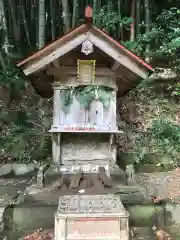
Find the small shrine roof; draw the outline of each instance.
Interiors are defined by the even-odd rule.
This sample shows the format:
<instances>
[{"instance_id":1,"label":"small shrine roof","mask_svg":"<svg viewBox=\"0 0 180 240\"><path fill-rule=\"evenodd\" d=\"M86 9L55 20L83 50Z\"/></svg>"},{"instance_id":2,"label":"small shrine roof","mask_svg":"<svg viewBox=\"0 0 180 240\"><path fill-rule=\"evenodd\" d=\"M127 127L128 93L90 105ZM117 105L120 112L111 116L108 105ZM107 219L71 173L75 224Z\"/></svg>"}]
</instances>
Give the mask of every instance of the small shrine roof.
<instances>
[{"instance_id":1,"label":"small shrine roof","mask_svg":"<svg viewBox=\"0 0 180 240\"><path fill-rule=\"evenodd\" d=\"M75 49L79 46L84 42L88 40L97 48L101 50L107 56L113 59L114 63L111 69L112 71L116 71L116 73L119 71L120 75L116 74L117 79L121 79L123 83L128 85L128 87L125 87L125 92L135 86L139 81L139 79L144 79L150 75L154 71L151 65L150 65L127 48L122 44L110 36L104 31L93 24L92 13L92 9L89 5L85 10L85 23L75 28L68 32L63 36L52 42L30 56L19 62L17 66L21 68L26 76L29 76L38 73L46 67ZM129 83L132 81L132 84Z\"/></svg>"}]
</instances>

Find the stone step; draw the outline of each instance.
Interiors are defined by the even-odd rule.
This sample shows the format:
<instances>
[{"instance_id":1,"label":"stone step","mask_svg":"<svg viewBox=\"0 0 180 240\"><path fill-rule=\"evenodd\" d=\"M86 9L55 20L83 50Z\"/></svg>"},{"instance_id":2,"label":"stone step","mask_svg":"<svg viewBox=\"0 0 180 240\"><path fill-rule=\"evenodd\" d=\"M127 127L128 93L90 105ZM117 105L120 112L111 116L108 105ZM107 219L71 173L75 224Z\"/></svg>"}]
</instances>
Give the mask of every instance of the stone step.
<instances>
[{"instance_id":1,"label":"stone step","mask_svg":"<svg viewBox=\"0 0 180 240\"><path fill-rule=\"evenodd\" d=\"M114 188L116 189L115 193L121 197L121 199L124 203L131 204L140 204L148 201L146 195L146 189L142 187L136 186L126 186L118 185Z\"/></svg>"},{"instance_id":2,"label":"stone step","mask_svg":"<svg viewBox=\"0 0 180 240\"><path fill-rule=\"evenodd\" d=\"M133 227L132 230L134 232L134 236L132 237L131 235L130 240L154 240L156 239L155 236L152 231L150 227Z\"/></svg>"},{"instance_id":3,"label":"stone step","mask_svg":"<svg viewBox=\"0 0 180 240\"><path fill-rule=\"evenodd\" d=\"M118 193L128 194L129 193L143 192L144 194L145 188L141 187L136 185L137 186L130 186L126 185L128 186L124 185L126 186L118 185L116 187Z\"/></svg>"}]
</instances>

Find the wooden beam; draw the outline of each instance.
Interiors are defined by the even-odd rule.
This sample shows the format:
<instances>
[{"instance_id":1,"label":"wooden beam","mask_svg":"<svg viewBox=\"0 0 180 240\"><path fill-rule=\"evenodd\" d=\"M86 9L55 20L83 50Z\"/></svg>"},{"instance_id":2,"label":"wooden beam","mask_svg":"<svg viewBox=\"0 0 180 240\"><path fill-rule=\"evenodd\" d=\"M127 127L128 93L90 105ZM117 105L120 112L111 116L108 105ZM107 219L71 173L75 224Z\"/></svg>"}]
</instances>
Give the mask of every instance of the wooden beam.
<instances>
[{"instance_id":1,"label":"wooden beam","mask_svg":"<svg viewBox=\"0 0 180 240\"><path fill-rule=\"evenodd\" d=\"M114 72L120 67L120 63L116 61L115 61L111 69L112 72Z\"/></svg>"},{"instance_id":2,"label":"wooden beam","mask_svg":"<svg viewBox=\"0 0 180 240\"><path fill-rule=\"evenodd\" d=\"M116 61L120 64L121 64L127 68L131 71L138 75L142 78L145 79L148 75L148 73L144 70L141 68L127 56L118 50L114 47L107 41L95 35L94 33L90 32L89 31L88 38L95 46L103 51L110 56Z\"/></svg>"},{"instance_id":3,"label":"wooden beam","mask_svg":"<svg viewBox=\"0 0 180 240\"><path fill-rule=\"evenodd\" d=\"M54 75L55 77L59 77L59 79L62 75L75 75L76 77L77 73L77 68L72 66L73 67L60 66L59 68L53 67L49 67L46 72L49 75ZM114 73L108 68L103 68L97 67L95 71L96 76L102 76L113 77L114 75Z\"/></svg>"},{"instance_id":4,"label":"wooden beam","mask_svg":"<svg viewBox=\"0 0 180 240\"><path fill-rule=\"evenodd\" d=\"M129 83L133 83L135 78L131 77L129 77L128 73L127 75L122 73L118 75L117 78L119 78L123 79L124 82Z\"/></svg>"},{"instance_id":5,"label":"wooden beam","mask_svg":"<svg viewBox=\"0 0 180 240\"><path fill-rule=\"evenodd\" d=\"M67 72L63 69L65 68L60 66L59 68L55 67L50 67L46 70L46 74L49 75L53 75L55 77L59 78L63 78L66 73L67 75Z\"/></svg>"},{"instance_id":6,"label":"wooden beam","mask_svg":"<svg viewBox=\"0 0 180 240\"><path fill-rule=\"evenodd\" d=\"M60 68L60 65L58 59L57 59L52 62L52 63L54 67L59 68Z\"/></svg>"},{"instance_id":7,"label":"wooden beam","mask_svg":"<svg viewBox=\"0 0 180 240\"><path fill-rule=\"evenodd\" d=\"M26 68L23 69L23 71L25 75L29 75L33 73L38 71L39 70L43 67L47 65L55 60L60 57L69 52L78 46L87 39L87 33L83 33L85 34L82 34L73 39L73 40L66 43L62 46L46 56L47 57L44 57L40 60L31 65Z\"/></svg>"}]
</instances>

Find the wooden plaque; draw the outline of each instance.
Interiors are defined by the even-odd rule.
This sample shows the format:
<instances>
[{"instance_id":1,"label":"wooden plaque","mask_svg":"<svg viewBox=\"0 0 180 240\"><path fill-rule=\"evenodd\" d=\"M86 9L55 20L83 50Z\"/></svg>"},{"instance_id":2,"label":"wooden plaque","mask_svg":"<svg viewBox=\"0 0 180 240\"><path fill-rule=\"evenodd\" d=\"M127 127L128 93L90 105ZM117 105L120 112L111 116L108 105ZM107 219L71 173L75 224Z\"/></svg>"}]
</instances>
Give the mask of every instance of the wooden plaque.
<instances>
[{"instance_id":1,"label":"wooden plaque","mask_svg":"<svg viewBox=\"0 0 180 240\"><path fill-rule=\"evenodd\" d=\"M87 83L92 84L94 83L95 71L95 61L93 60L78 60L78 82L83 83Z\"/></svg>"}]
</instances>

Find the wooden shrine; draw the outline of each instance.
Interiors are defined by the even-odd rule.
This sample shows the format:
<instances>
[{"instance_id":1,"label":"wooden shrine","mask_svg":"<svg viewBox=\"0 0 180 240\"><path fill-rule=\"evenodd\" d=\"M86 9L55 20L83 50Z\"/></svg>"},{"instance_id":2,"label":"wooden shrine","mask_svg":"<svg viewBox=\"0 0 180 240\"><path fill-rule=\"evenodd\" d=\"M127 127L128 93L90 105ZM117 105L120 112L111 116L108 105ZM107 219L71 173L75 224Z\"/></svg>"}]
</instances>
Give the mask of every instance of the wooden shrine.
<instances>
[{"instance_id":1,"label":"wooden shrine","mask_svg":"<svg viewBox=\"0 0 180 240\"><path fill-rule=\"evenodd\" d=\"M108 175L112 166L116 164L116 146L114 136L121 131L117 128L116 119L116 98L125 94L139 83L141 79L145 78L153 71L152 67L127 49L122 45L92 23L92 9L88 6L85 11L85 23L70 31L62 37L51 43L29 57L21 61L17 66L21 68L26 76L30 78L33 85L43 96L50 97L53 88L53 100L54 104L53 109L53 122L50 131L52 134L52 155L53 163L59 171L68 172L80 171L89 172L97 172L100 167L104 166ZM46 95L43 91L49 92Z\"/></svg>"}]
</instances>

